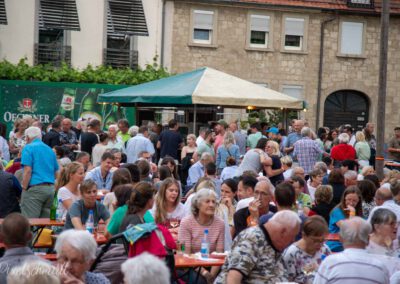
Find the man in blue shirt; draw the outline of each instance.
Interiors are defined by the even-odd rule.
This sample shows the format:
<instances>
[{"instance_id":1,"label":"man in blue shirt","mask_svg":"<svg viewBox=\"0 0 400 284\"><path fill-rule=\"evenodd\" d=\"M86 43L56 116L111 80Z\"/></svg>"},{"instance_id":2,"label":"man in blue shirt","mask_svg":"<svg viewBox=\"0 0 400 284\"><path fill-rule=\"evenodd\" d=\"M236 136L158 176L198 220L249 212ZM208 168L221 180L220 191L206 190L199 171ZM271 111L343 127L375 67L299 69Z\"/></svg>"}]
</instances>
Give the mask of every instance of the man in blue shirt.
<instances>
[{"instance_id":1,"label":"man in blue shirt","mask_svg":"<svg viewBox=\"0 0 400 284\"><path fill-rule=\"evenodd\" d=\"M210 153L206 152L205 152L201 155L201 159L190 167L188 176L187 181L187 189L192 187L198 180L199 179L205 175L205 166L209 163L213 161L213 158Z\"/></svg>"},{"instance_id":2,"label":"man in blue shirt","mask_svg":"<svg viewBox=\"0 0 400 284\"><path fill-rule=\"evenodd\" d=\"M114 155L109 152L105 152L102 156L101 158L101 162L100 166L97 167L86 173L85 180L91 179L95 182L98 190L108 191L110 190L112 186L112 182L113 172L110 172L111 168L113 167Z\"/></svg>"},{"instance_id":3,"label":"man in blue shirt","mask_svg":"<svg viewBox=\"0 0 400 284\"><path fill-rule=\"evenodd\" d=\"M290 155L293 158L294 143L301 139L302 138L301 133L301 129L303 128L304 124L305 123L301 120L295 120L294 125L293 123L294 132L290 133L287 137L284 150L286 154Z\"/></svg>"},{"instance_id":4,"label":"man in blue shirt","mask_svg":"<svg viewBox=\"0 0 400 284\"><path fill-rule=\"evenodd\" d=\"M137 161L139 157L139 153L144 152L144 151L150 153L152 156L155 152L154 146L150 139L148 139L149 132L147 127L142 125L139 129L139 133L135 136L131 138L128 140L126 148L127 160L128 163L133 163Z\"/></svg>"},{"instance_id":5,"label":"man in blue shirt","mask_svg":"<svg viewBox=\"0 0 400 284\"><path fill-rule=\"evenodd\" d=\"M21 211L24 216L28 218L50 218L50 210L54 195L54 185L57 172L59 168L55 154L51 148L41 141L42 135L41 130L37 127L30 127L25 130L26 144L22 151L21 164L23 168L23 172L21 206Z\"/></svg>"}]
</instances>

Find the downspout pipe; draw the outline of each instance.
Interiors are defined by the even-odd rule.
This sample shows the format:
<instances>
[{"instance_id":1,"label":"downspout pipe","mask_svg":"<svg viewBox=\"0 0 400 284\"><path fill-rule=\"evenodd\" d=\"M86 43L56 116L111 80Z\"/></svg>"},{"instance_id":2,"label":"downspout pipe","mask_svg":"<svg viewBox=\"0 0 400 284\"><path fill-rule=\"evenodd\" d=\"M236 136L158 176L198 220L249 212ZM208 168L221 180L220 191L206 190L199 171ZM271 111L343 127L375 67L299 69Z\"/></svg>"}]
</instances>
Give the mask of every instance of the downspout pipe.
<instances>
[{"instance_id":1,"label":"downspout pipe","mask_svg":"<svg viewBox=\"0 0 400 284\"><path fill-rule=\"evenodd\" d=\"M321 98L322 94L322 79L323 69L324 49L324 31L327 24L332 21L336 19L336 17L333 17L326 20L325 20L321 23L320 36L320 46L319 63L318 78L317 95L316 116L316 129L318 129L319 128L320 120Z\"/></svg>"},{"instance_id":2,"label":"downspout pipe","mask_svg":"<svg viewBox=\"0 0 400 284\"><path fill-rule=\"evenodd\" d=\"M161 43L160 60L160 64L163 69L164 67L164 52L165 46L164 48L165 42L165 12L166 0L162 0L162 19L161 36Z\"/></svg>"}]
</instances>

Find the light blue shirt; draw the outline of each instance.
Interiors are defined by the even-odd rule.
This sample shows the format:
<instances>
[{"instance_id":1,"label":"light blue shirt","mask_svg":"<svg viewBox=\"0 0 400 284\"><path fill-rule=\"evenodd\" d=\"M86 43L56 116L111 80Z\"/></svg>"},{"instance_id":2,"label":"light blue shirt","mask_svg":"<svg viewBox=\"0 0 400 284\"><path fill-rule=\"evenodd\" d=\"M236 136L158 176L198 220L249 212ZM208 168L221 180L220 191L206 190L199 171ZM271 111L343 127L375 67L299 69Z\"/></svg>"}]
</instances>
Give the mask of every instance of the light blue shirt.
<instances>
[{"instance_id":1,"label":"light blue shirt","mask_svg":"<svg viewBox=\"0 0 400 284\"><path fill-rule=\"evenodd\" d=\"M108 172L104 180L101 174L101 170L100 166L98 166L87 173L85 177L85 180L91 179L92 180L95 182L98 189L105 189L110 190L112 186L112 182L113 172Z\"/></svg>"},{"instance_id":2,"label":"light blue shirt","mask_svg":"<svg viewBox=\"0 0 400 284\"><path fill-rule=\"evenodd\" d=\"M147 138L142 135L144 134L139 133L134 137L129 139L127 143L126 150L127 159L127 163L135 163L138 158L139 153L144 151L149 152L152 156L155 152L155 151L153 143Z\"/></svg>"},{"instance_id":3,"label":"light blue shirt","mask_svg":"<svg viewBox=\"0 0 400 284\"><path fill-rule=\"evenodd\" d=\"M55 175L59 168L57 161L56 156L52 149L38 138L35 138L32 142L28 144L23 148L22 153L21 162L22 166L30 166L32 170L31 178L29 182L29 186L32 186L43 183L50 183L54 184L55 180Z\"/></svg>"},{"instance_id":4,"label":"light blue shirt","mask_svg":"<svg viewBox=\"0 0 400 284\"><path fill-rule=\"evenodd\" d=\"M222 145L218 147L217 152L216 165L218 169L222 169L226 167L226 161L229 156L233 156L234 157L237 165L240 159L240 155L239 146L237 145L232 145L228 148L230 149L226 149L224 145Z\"/></svg>"},{"instance_id":5,"label":"light blue shirt","mask_svg":"<svg viewBox=\"0 0 400 284\"><path fill-rule=\"evenodd\" d=\"M194 185L200 178L204 176L205 172L204 171L204 166L200 163L202 162L198 161L189 168L188 176L187 181L187 185Z\"/></svg>"},{"instance_id":6,"label":"light blue shirt","mask_svg":"<svg viewBox=\"0 0 400 284\"><path fill-rule=\"evenodd\" d=\"M296 132L293 132L288 135L286 140L285 143L285 147L290 148L288 147L293 147L294 143L301 139L302 138L301 134ZM294 157L293 154L294 151L293 151L288 154L293 158Z\"/></svg>"}]
</instances>

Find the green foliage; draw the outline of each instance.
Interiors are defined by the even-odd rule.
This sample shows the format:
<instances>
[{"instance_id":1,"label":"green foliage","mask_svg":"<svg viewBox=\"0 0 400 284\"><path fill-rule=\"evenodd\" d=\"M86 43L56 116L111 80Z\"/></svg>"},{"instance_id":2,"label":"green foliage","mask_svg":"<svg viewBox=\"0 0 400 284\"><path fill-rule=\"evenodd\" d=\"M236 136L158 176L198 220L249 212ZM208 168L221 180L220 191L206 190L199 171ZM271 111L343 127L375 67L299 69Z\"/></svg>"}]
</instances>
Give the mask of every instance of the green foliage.
<instances>
[{"instance_id":1,"label":"green foliage","mask_svg":"<svg viewBox=\"0 0 400 284\"><path fill-rule=\"evenodd\" d=\"M26 58L23 58L15 65L5 60L5 61L0 62L0 80L19 80L32 81L55 82L91 83L106 84L112 84L135 85L155 80L166 77L170 75L164 68L160 67L155 63L151 65L146 65L145 69L140 68L133 70L129 68L119 69L108 66L103 66L95 67L88 65L84 70L78 70L70 67L64 62L59 68L51 65L45 65L29 66L26 62Z\"/></svg>"},{"instance_id":2,"label":"green foliage","mask_svg":"<svg viewBox=\"0 0 400 284\"><path fill-rule=\"evenodd\" d=\"M246 128L253 123L258 122L260 123L265 122L269 124L271 126L277 126L279 122L283 122L283 112L282 110L274 109L267 109L265 110L259 110L251 111L248 115L248 119L249 120L245 121L246 120L240 121L242 130ZM295 110L289 110L287 117L288 121L290 121L293 119L297 119L297 111Z\"/></svg>"}]
</instances>

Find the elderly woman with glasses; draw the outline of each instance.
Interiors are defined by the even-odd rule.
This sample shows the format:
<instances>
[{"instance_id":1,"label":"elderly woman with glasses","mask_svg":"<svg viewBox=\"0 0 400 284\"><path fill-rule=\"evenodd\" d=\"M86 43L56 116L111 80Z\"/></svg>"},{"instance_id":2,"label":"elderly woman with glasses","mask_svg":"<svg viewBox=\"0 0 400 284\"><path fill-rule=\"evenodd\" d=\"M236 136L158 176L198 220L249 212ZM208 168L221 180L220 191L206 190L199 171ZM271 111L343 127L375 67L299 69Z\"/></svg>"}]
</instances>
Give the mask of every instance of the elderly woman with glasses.
<instances>
[{"instance_id":1,"label":"elderly woman with glasses","mask_svg":"<svg viewBox=\"0 0 400 284\"><path fill-rule=\"evenodd\" d=\"M299 283L312 283L315 273L317 270L319 265L324 258L331 253L328 247L324 244L326 235L328 234L328 226L325 220L320 216L311 216L304 222L302 230L302 238L298 241L294 243L285 250L283 254L283 263L288 273L288 281Z\"/></svg>"},{"instance_id":2,"label":"elderly woman with glasses","mask_svg":"<svg viewBox=\"0 0 400 284\"><path fill-rule=\"evenodd\" d=\"M61 275L62 283L71 283L102 284L107 284L111 282L102 274L89 272L89 270L96 256L97 243L91 234L86 231L76 230L71 230L63 231L57 239L55 246L55 250L57 253L58 264L62 267L64 273Z\"/></svg>"},{"instance_id":3,"label":"elderly woman with glasses","mask_svg":"<svg viewBox=\"0 0 400 284\"><path fill-rule=\"evenodd\" d=\"M398 258L399 254L399 250L395 248L393 242L397 236L398 224L396 215L390 210L383 208L379 208L374 211L372 217L371 215L370 221L372 228L372 234L370 234L369 243L366 250L370 253L391 256Z\"/></svg>"}]
</instances>

